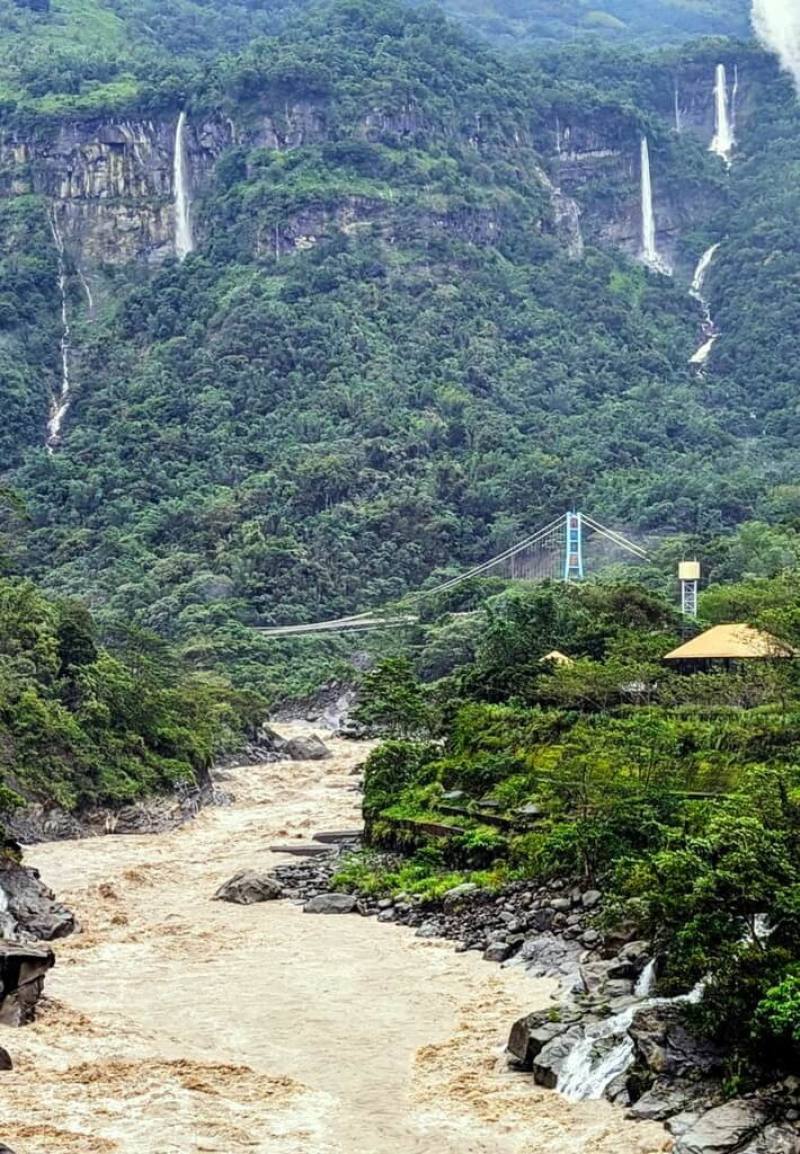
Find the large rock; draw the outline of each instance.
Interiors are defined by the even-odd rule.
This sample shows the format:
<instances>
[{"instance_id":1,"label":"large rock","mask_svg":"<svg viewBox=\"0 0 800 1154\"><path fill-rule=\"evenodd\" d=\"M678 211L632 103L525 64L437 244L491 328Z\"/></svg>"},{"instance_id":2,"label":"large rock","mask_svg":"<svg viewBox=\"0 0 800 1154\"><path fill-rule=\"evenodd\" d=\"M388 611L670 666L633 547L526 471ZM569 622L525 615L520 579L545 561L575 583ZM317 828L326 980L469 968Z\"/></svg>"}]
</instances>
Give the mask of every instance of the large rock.
<instances>
[{"instance_id":1,"label":"large rock","mask_svg":"<svg viewBox=\"0 0 800 1154\"><path fill-rule=\"evenodd\" d=\"M708 1111L679 1139L674 1148L674 1154L728 1154L741 1151L749 1139L757 1137L764 1129L769 1120L761 1103L742 1099L735 1099ZM779 1150L769 1148L768 1154L779 1154ZM748 1146L746 1149L756 1151L757 1147Z\"/></svg>"},{"instance_id":2,"label":"large rock","mask_svg":"<svg viewBox=\"0 0 800 1154\"><path fill-rule=\"evenodd\" d=\"M11 1026L21 1026L34 1019L35 1007L42 993L45 975L55 963L54 952L48 947L30 946L7 942L0 942L0 1024Z\"/></svg>"},{"instance_id":3,"label":"large rock","mask_svg":"<svg viewBox=\"0 0 800 1154\"><path fill-rule=\"evenodd\" d=\"M357 900L353 895L334 893L318 894L306 902L303 908L305 912L319 914L345 914L355 912Z\"/></svg>"},{"instance_id":4,"label":"large rock","mask_svg":"<svg viewBox=\"0 0 800 1154\"><path fill-rule=\"evenodd\" d=\"M678 1077L685 1075L707 1074L722 1068L726 1055L721 1048L691 1032L685 1023L685 1007L679 1003L648 1006L635 1015L629 1031L634 1043L635 1051L639 1061L658 1076Z\"/></svg>"},{"instance_id":5,"label":"large rock","mask_svg":"<svg viewBox=\"0 0 800 1154\"><path fill-rule=\"evenodd\" d=\"M323 760L332 756L330 751L321 739L316 734L305 737L300 737L289 740L285 745L283 751L291 760L308 761Z\"/></svg>"},{"instance_id":6,"label":"large rock","mask_svg":"<svg viewBox=\"0 0 800 1154\"><path fill-rule=\"evenodd\" d=\"M545 1045L534 1059L533 1064L534 1081L539 1085L552 1089L556 1088L564 1065L574 1047L583 1038L583 1029L579 1026L572 1026Z\"/></svg>"},{"instance_id":7,"label":"large rock","mask_svg":"<svg viewBox=\"0 0 800 1154\"><path fill-rule=\"evenodd\" d=\"M517 1020L512 1027L507 1044L508 1051L516 1063L524 1070L532 1070L534 1061L546 1045L564 1033L579 1018L578 1014L572 1015L566 1011L559 1011L558 1018L554 1018L552 1009L535 1012Z\"/></svg>"},{"instance_id":8,"label":"large rock","mask_svg":"<svg viewBox=\"0 0 800 1154\"><path fill-rule=\"evenodd\" d=\"M1 932L7 937L50 941L67 936L78 928L75 918L69 909L56 900L54 893L43 883L37 870L14 864L0 870L0 906Z\"/></svg>"},{"instance_id":9,"label":"large rock","mask_svg":"<svg viewBox=\"0 0 800 1154\"><path fill-rule=\"evenodd\" d=\"M796 1123L787 1122L782 1124L769 1124L744 1147L738 1154L800 1154L800 1134Z\"/></svg>"},{"instance_id":10,"label":"large rock","mask_svg":"<svg viewBox=\"0 0 800 1154\"><path fill-rule=\"evenodd\" d=\"M238 904L248 905L273 900L280 898L282 891L281 883L269 875L251 870L241 870L219 888L214 895L214 900L221 900Z\"/></svg>"},{"instance_id":11,"label":"large rock","mask_svg":"<svg viewBox=\"0 0 800 1154\"><path fill-rule=\"evenodd\" d=\"M474 883L464 883L449 890L444 894L443 905L445 912L450 913L458 910L465 904L465 900L471 895L477 892L479 887Z\"/></svg>"},{"instance_id":12,"label":"large rock","mask_svg":"<svg viewBox=\"0 0 800 1154\"><path fill-rule=\"evenodd\" d=\"M656 1079L653 1084L629 1109L628 1116L639 1120L662 1121L681 1115L686 1115L690 1113L699 1114L713 1105L715 1098L719 1100L720 1088L719 1083L708 1083L683 1080Z\"/></svg>"},{"instance_id":13,"label":"large rock","mask_svg":"<svg viewBox=\"0 0 800 1154\"><path fill-rule=\"evenodd\" d=\"M519 955L520 960L525 964L528 971L533 977L556 977L562 979L573 980L578 970L579 960L582 954L582 947L576 942L566 940L562 937L551 933L543 933L526 940Z\"/></svg>"}]
</instances>

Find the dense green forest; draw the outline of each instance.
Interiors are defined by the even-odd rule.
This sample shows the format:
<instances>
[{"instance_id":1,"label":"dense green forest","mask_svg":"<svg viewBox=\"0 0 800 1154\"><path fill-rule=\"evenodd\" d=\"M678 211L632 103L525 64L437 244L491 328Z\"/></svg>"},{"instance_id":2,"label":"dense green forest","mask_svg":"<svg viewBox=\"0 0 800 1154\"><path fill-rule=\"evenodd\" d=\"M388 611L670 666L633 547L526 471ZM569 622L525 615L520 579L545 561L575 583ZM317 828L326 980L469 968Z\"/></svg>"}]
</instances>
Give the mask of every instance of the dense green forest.
<instances>
[{"instance_id":1,"label":"dense green forest","mask_svg":"<svg viewBox=\"0 0 800 1154\"><path fill-rule=\"evenodd\" d=\"M343 668L347 644L264 642L250 626L314 619L387 603L492 554L575 504L663 549L662 589L682 548L702 551L716 568L745 540L730 579L772 563L758 555L759 532L729 537L748 523L790 525L796 513L794 403L796 158L800 116L788 78L755 45L713 39L650 54L641 45L551 44L511 59L479 44L434 9L388 3L127 5L65 1L48 6L2 5L5 157L0 165L0 375L6 419L0 432L5 483L18 492L27 510L11 541L11 567L61 596L86 598L102 624L131 621L172 640L195 668L216 668L273 698ZM115 264L94 255L83 232L66 233L65 268L73 393L62 437L52 454L43 447L47 404L60 387L60 299L51 213L81 207L49 196L51 150L65 135L93 141L99 126L150 124L171 149L177 110L185 105L194 130L221 141L198 181L193 208L197 248L185 261ZM608 242L631 215L638 230L638 150L642 132L650 138L656 199L676 267L675 278L658 277L630 258L637 245ZM578 176L573 190L585 233L583 256L575 260L553 193L561 127L614 153L613 164ZM720 58L738 75L737 158L729 172L708 150L711 81ZM706 286L722 336L703 375L688 367L702 319L686 288L700 253L722 242ZM681 8L680 32L692 32L692 19L735 21L736 13L701 5ZM142 216L142 206L126 189L103 192L113 210ZM689 126L675 132L672 95L677 88ZM264 144L264 123L290 144Z\"/></svg>"},{"instance_id":2,"label":"dense green forest","mask_svg":"<svg viewBox=\"0 0 800 1154\"><path fill-rule=\"evenodd\" d=\"M135 629L117 628L102 638L87 610L80 602L45 598L30 582L0 578L0 811L28 802L55 804L70 812L94 805L117 806L183 783L193 786L204 782L215 754L237 746L258 727L264 706L255 696L233 691L217 678L186 675L178 658L159 638Z\"/></svg>"},{"instance_id":3,"label":"dense green forest","mask_svg":"<svg viewBox=\"0 0 800 1154\"><path fill-rule=\"evenodd\" d=\"M729 1093L746 1089L767 1070L797 1068L800 1061L800 917L800 779L795 755L800 732L800 669L796 660L713 662L693 672L662 661L686 631L672 603L629 581L555 585L484 589L484 601L464 619L434 599L413 662L402 656L385 660L366 676L358 718L390 736L368 759L364 808L371 848L345 865L337 884L379 895L411 894L433 903L454 886L471 883L494 891L523 878L529 885L565 877L600 887L606 894L605 929L625 921L656 945L662 996L687 990L704 979L703 998L691 1014L695 1028L725 1043ZM701 599L700 612L708 625L744 619L769 630L777 647L800 645L797 567L775 577L714 586ZM403 850L401 863L388 865L376 850ZM561 663L542 658L556 648L570 660Z\"/></svg>"},{"instance_id":4,"label":"dense green forest","mask_svg":"<svg viewBox=\"0 0 800 1154\"><path fill-rule=\"evenodd\" d=\"M746 37L749 29L750 0L654 0L611 0L598 4L576 0L447 0L444 7L471 28L492 40L515 47L522 43L571 40L581 37L608 39L617 43L630 40L655 46L687 38L714 35Z\"/></svg>"},{"instance_id":5,"label":"dense green forest","mask_svg":"<svg viewBox=\"0 0 800 1154\"><path fill-rule=\"evenodd\" d=\"M724 49L742 68L740 159L729 174L695 134L670 131L675 68L706 99L720 43L658 54L563 47L512 62L479 45L434 11L351 1L319 7L231 8L231 31L220 54L222 31L187 4L158 10L114 4L99 25L81 8L2 9L13 34L42 48L23 63L10 38L5 67L8 132L43 147L79 115L161 117L171 130L180 104L188 104L190 121L229 116L238 134L217 158L193 205L198 248L182 265L91 267L97 315L85 311L80 248L66 248L74 397L61 442L52 456L43 450L43 392L58 390L60 367L56 254L42 195L15 195L4 202L3 382L9 416L0 432L8 482L23 495L29 517L16 536L13 564L61 595L86 597L103 620L129 618L178 642L194 662L235 668L237 679L271 694L296 649L268 647L247 631L255 623L307 620L383 603L502 548L574 503L636 534L695 534L703 543L749 519L779 518L794 449L773 412L791 392L792 297L778 293L784 317L749 307L748 284L772 291L762 245L778 245L787 263L793 249L791 162L782 137L799 138L791 90L768 57L750 45ZM660 278L592 235L639 190L625 173L644 130L651 136L657 194L685 223L676 242L677 278ZM583 259L572 259L555 213L550 178L557 122L611 139L623 159L616 170L577 189L588 232ZM726 334L702 379L686 363L699 342L699 312L685 290L692 267L710 241L736 233L709 277L714 309ZM771 235L755 246L753 187L765 172L777 200ZM265 147L256 128L278 108L286 130L306 125L299 147ZM776 330L788 349L778 366L768 355ZM11 192L21 170L8 163L4 187ZM244 26L263 37L239 47ZM760 132L768 110L775 136Z\"/></svg>"}]
</instances>

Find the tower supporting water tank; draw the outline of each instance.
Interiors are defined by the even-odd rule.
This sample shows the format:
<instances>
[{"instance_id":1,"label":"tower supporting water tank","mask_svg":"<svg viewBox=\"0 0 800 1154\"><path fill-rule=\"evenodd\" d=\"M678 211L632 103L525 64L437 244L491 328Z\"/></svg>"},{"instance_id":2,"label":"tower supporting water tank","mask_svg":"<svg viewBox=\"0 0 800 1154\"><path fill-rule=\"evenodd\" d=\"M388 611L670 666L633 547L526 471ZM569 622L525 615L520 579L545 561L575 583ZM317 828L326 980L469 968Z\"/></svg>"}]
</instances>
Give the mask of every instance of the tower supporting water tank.
<instances>
[{"instance_id":1,"label":"tower supporting water tank","mask_svg":"<svg viewBox=\"0 0 800 1154\"><path fill-rule=\"evenodd\" d=\"M701 572L700 562L696 561L684 561L679 564L679 579L681 587L681 605L683 616L692 619L696 619L697 615L698 589Z\"/></svg>"}]
</instances>

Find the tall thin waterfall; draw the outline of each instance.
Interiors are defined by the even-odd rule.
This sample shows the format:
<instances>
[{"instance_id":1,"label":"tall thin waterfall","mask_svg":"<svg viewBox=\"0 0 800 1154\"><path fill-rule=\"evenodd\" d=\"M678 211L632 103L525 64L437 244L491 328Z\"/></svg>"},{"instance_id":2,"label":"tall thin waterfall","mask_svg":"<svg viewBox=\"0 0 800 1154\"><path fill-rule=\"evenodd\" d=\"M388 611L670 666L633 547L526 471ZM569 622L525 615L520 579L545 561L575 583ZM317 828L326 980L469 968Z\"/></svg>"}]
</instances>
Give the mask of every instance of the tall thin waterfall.
<instances>
[{"instance_id":1,"label":"tall thin waterfall","mask_svg":"<svg viewBox=\"0 0 800 1154\"><path fill-rule=\"evenodd\" d=\"M713 319L709 302L704 291L707 273L721 244L716 243L703 253L695 271L690 289L690 295L701 304L703 316L702 330L703 338L703 343L690 360L690 364L694 365L702 370L708 360L713 347L719 336L719 332Z\"/></svg>"},{"instance_id":2,"label":"tall thin waterfall","mask_svg":"<svg viewBox=\"0 0 800 1154\"><path fill-rule=\"evenodd\" d=\"M177 123L174 148L174 200L175 222L175 251L180 261L195 249L191 224L191 207L188 169L185 140L186 112L181 110Z\"/></svg>"},{"instance_id":3,"label":"tall thin waterfall","mask_svg":"<svg viewBox=\"0 0 800 1154\"><path fill-rule=\"evenodd\" d=\"M678 81L676 79L674 91L674 114L675 130L678 135L680 135L682 131L682 119L680 105L680 101Z\"/></svg>"},{"instance_id":4,"label":"tall thin waterfall","mask_svg":"<svg viewBox=\"0 0 800 1154\"><path fill-rule=\"evenodd\" d=\"M654 210L648 138L643 136L641 142L641 202L642 224L642 260L650 268L665 275L669 275L671 270L657 251L656 224Z\"/></svg>"},{"instance_id":5,"label":"tall thin waterfall","mask_svg":"<svg viewBox=\"0 0 800 1154\"><path fill-rule=\"evenodd\" d=\"M721 157L729 166L734 145L734 139L731 118L729 108L729 100L726 69L724 64L719 64L716 69L715 84L715 133L710 146L710 151Z\"/></svg>"},{"instance_id":6,"label":"tall thin waterfall","mask_svg":"<svg viewBox=\"0 0 800 1154\"><path fill-rule=\"evenodd\" d=\"M49 220L57 253L58 279L58 286L61 302L62 335L60 341L61 371L61 385L59 393L53 396L50 409L50 415L47 426L46 448L51 454L59 441L64 420L70 404L70 330L67 307L67 284L64 244L54 209Z\"/></svg>"}]
</instances>

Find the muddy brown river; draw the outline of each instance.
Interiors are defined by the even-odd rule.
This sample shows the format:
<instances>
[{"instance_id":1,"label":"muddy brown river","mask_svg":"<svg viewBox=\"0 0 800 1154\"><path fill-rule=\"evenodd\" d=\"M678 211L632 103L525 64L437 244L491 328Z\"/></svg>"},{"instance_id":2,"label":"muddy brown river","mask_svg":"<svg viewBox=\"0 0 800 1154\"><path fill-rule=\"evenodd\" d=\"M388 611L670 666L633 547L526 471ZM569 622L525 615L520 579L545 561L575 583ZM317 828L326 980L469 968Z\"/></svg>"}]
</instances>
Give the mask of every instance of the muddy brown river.
<instances>
[{"instance_id":1,"label":"muddy brown river","mask_svg":"<svg viewBox=\"0 0 800 1154\"><path fill-rule=\"evenodd\" d=\"M655 1154L671 1147L661 1127L630 1123L607 1103L569 1103L505 1069L502 1047L514 1017L549 1003L555 986L423 939L404 929L356 917L311 916L284 901L244 907L209 900L217 887L241 867L268 868L281 860L267 849L275 841L306 840L317 830L359 825L359 795L352 790L351 768L364 757L364 745L332 740L333 759L319 763L280 763L232 771L233 806L206 810L192 823L168 835L101 838L36 846L25 857L80 917L84 932L57 945L58 965L47 980L47 1000L36 1024L21 1030L1 1029L0 1041L15 1057L15 1071L0 1075L0 1138L20 1154L245 1154ZM287 734L307 731L299 725L279 727Z\"/></svg>"}]
</instances>

